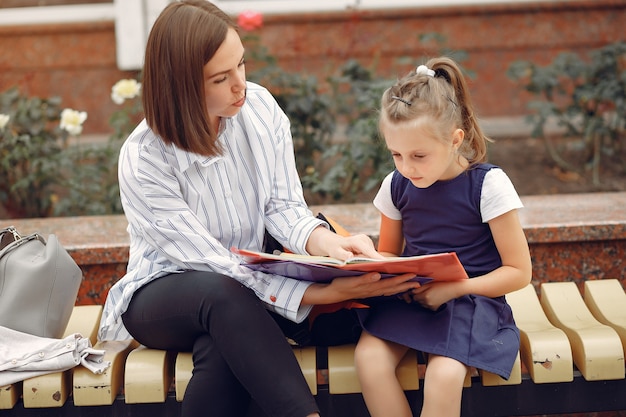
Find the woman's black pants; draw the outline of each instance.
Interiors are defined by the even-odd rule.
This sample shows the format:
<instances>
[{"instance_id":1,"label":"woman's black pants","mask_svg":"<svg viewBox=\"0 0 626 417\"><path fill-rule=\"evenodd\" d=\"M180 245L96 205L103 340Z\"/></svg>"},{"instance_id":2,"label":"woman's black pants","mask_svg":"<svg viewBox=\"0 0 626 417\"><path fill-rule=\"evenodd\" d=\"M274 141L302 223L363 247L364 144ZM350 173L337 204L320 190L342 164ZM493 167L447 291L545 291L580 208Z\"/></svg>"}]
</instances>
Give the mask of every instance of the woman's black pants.
<instances>
[{"instance_id":1,"label":"woman's black pants","mask_svg":"<svg viewBox=\"0 0 626 417\"><path fill-rule=\"evenodd\" d=\"M232 278L211 272L190 271L184 273L168 275L154 280L135 293L128 309L122 318L127 329L138 342L150 348L192 352L194 367L182 405L182 417L208 416L213 417L237 417L246 415L251 404L258 405L266 415L273 417L304 417L319 410L283 333L253 292Z\"/></svg>"}]
</instances>

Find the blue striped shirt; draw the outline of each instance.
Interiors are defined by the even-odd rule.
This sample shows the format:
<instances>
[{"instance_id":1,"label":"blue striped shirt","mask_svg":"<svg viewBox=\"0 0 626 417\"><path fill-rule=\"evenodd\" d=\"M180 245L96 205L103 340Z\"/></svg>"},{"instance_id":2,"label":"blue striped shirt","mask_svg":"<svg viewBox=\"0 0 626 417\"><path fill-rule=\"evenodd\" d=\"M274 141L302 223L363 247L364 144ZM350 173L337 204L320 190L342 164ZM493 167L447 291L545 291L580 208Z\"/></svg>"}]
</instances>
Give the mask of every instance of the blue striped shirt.
<instances>
[{"instance_id":1,"label":"blue striped shirt","mask_svg":"<svg viewBox=\"0 0 626 417\"><path fill-rule=\"evenodd\" d=\"M313 229L323 223L312 215L305 202L295 164L289 120L266 88L248 82L246 103L235 117L223 119L219 139L224 150L223 155L214 157L197 155L166 144L143 122L132 132L120 151L119 168L120 192L130 236L130 252L127 273L110 290L105 304L99 332L99 340L118 340L130 338L121 320L133 294L140 287L161 276L189 270L215 271L232 277L253 290L270 309L296 322L303 321L312 307L299 305L304 293L310 283L254 271L242 266L239 258L230 252L231 247L262 250L265 228L282 244L297 253L305 253L306 242Z\"/></svg>"}]
</instances>

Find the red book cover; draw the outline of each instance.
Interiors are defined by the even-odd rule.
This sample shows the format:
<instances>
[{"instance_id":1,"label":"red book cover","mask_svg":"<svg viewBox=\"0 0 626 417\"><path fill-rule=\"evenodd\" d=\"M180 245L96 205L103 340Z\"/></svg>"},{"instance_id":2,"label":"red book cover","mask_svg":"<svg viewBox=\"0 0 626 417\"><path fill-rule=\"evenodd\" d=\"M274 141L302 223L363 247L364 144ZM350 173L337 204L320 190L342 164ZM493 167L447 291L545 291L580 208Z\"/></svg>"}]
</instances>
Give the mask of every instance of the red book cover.
<instances>
[{"instance_id":1,"label":"red book cover","mask_svg":"<svg viewBox=\"0 0 626 417\"><path fill-rule=\"evenodd\" d=\"M290 253L270 254L242 249L232 248L233 252L243 257L244 261L243 265L253 269L293 278L321 282L328 281L340 276L354 276L369 272L378 272L386 276L400 275L406 273L414 273L421 281L440 280L446 281L463 279L467 279L468 275L454 252L450 252L409 257L394 257L383 260L364 258L354 258L344 261L333 258L318 256L299 255Z\"/></svg>"}]
</instances>

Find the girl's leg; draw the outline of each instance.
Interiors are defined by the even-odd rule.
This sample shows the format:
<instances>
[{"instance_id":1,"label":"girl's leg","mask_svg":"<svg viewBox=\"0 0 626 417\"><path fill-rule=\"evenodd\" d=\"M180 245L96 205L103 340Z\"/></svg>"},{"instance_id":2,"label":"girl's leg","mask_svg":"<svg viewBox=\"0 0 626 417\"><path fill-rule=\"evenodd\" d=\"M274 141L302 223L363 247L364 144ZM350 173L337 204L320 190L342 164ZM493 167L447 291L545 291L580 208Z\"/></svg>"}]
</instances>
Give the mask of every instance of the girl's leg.
<instances>
[{"instance_id":1,"label":"girl's leg","mask_svg":"<svg viewBox=\"0 0 626 417\"><path fill-rule=\"evenodd\" d=\"M193 271L159 278L138 291L134 296L128 310L123 316L124 324L137 341L152 348L193 352L194 370L183 401L183 416L235 417L244 415L251 397L272 417L304 417L319 411L293 353L284 336L254 293L232 278L209 272Z\"/></svg>"},{"instance_id":2,"label":"girl's leg","mask_svg":"<svg viewBox=\"0 0 626 417\"><path fill-rule=\"evenodd\" d=\"M454 359L442 356L434 355L430 355L428 361L425 374L424 387L424 399L421 417L456 417L460 416L463 385L467 371L466 365Z\"/></svg>"},{"instance_id":3,"label":"girl's leg","mask_svg":"<svg viewBox=\"0 0 626 417\"><path fill-rule=\"evenodd\" d=\"M365 402L372 417L392 416L397 417L411 417L412 413L404 392L396 376L396 367L409 349L407 347L379 339L364 331L363 331L355 349L355 364Z\"/></svg>"}]
</instances>

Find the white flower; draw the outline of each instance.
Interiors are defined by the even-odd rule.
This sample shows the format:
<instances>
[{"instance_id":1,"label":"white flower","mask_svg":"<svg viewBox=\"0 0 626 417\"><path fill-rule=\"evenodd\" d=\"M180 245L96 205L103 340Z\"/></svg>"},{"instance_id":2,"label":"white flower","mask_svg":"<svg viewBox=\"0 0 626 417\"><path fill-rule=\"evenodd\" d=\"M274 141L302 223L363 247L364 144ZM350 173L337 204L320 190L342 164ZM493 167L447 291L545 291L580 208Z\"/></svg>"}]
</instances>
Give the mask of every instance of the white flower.
<instances>
[{"instance_id":1,"label":"white flower","mask_svg":"<svg viewBox=\"0 0 626 417\"><path fill-rule=\"evenodd\" d=\"M83 127L82 126L83 122L87 119L87 112L80 112L69 108L65 108L61 113L60 127L65 130L69 133L74 136L79 135L82 131Z\"/></svg>"},{"instance_id":2,"label":"white flower","mask_svg":"<svg viewBox=\"0 0 626 417\"><path fill-rule=\"evenodd\" d=\"M112 88L111 97L114 102L119 105L123 103L127 99L131 99L139 95L142 84L133 79L120 79Z\"/></svg>"},{"instance_id":3,"label":"white flower","mask_svg":"<svg viewBox=\"0 0 626 417\"><path fill-rule=\"evenodd\" d=\"M4 130L10 119L10 116L5 114L0 114L0 131Z\"/></svg>"}]
</instances>

